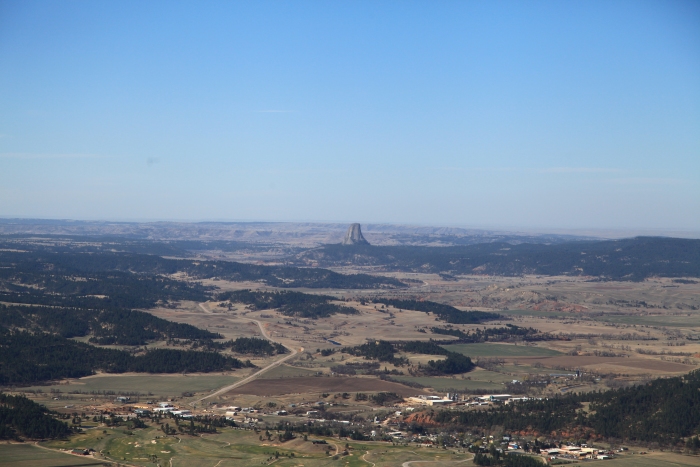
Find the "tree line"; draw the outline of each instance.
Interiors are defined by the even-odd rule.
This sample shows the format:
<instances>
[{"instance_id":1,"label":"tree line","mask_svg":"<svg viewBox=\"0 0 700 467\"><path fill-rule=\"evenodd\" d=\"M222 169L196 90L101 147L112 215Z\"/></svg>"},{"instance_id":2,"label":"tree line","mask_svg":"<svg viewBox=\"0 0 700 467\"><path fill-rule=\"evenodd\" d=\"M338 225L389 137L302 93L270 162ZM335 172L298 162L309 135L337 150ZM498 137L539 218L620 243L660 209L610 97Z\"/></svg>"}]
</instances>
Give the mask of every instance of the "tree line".
<instances>
[{"instance_id":1,"label":"tree line","mask_svg":"<svg viewBox=\"0 0 700 467\"><path fill-rule=\"evenodd\" d=\"M73 430L65 423L55 419L51 414L53 413L44 406L36 403L23 396L16 396L0 393L0 439L18 440L22 437L34 439L62 438L68 436Z\"/></svg>"},{"instance_id":2,"label":"tree line","mask_svg":"<svg viewBox=\"0 0 700 467\"><path fill-rule=\"evenodd\" d=\"M474 369L475 365L470 358L459 353L448 351L434 342L414 341L392 342L382 340L378 341L371 341L358 346L343 349L343 351L350 354L393 364L397 366L403 366L408 364L408 360L404 357L396 357L395 352L400 351L408 353L413 353L429 355L443 355L447 358L440 360L430 360L426 366L420 366L419 371L425 374L434 376L466 373Z\"/></svg>"},{"instance_id":3,"label":"tree line","mask_svg":"<svg viewBox=\"0 0 700 467\"><path fill-rule=\"evenodd\" d=\"M358 314L357 310L351 307L330 303L337 298L331 296L323 295L306 294L301 292L287 291L274 292L262 291L240 290L241 291L226 292L218 295L216 299L246 304L255 310L278 309L283 315L307 318L321 318L330 316L337 313L344 314Z\"/></svg>"},{"instance_id":4,"label":"tree line","mask_svg":"<svg viewBox=\"0 0 700 467\"><path fill-rule=\"evenodd\" d=\"M402 309L418 311L435 314L440 319L448 323L455 324L479 324L486 321L499 319L502 317L495 313L476 311L462 311L452 306L435 302L429 301L398 299L375 298L372 302L392 306L398 309Z\"/></svg>"},{"instance_id":5,"label":"tree line","mask_svg":"<svg viewBox=\"0 0 700 467\"><path fill-rule=\"evenodd\" d=\"M8 306L0 305L0 322L4 326L54 333L62 337L70 338L91 335L90 342L105 345L144 345L151 340L182 339L198 340L203 339L221 339L221 335L187 324L168 321L147 313L134 310L122 309L56 308L44 306Z\"/></svg>"},{"instance_id":6,"label":"tree line","mask_svg":"<svg viewBox=\"0 0 700 467\"><path fill-rule=\"evenodd\" d=\"M692 239L655 237L637 237L617 240L591 241L573 241L554 244L493 242L461 246L436 247L418 246L353 246L328 245L311 251L306 255L325 266L349 265L365 265L382 266L385 270L400 271L463 274L479 274L517 276L525 274L591 276L617 280L641 281L649 277L700 277L700 240Z\"/></svg>"},{"instance_id":7,"label":"tree line","mask_svg":"<svg viewBox=\"0 0 700 467\"><path fill-rule=\"evenodd\" d=\"M98 371L113 373L135 372L150 373L170 373L226 371L238 368L254 366L248 361L244 362L238 359L215 352L186 350L162 349L148 350L135 355L121 350L100 348L54 335L40 333L34 334L24 331L1 331L0 336L0 385L25 384L67 378L77 378L91 375Z\"/></svg>"},{"instance_id":8,"label":"tree line","mask_svg":"<svg viewBox=\"0 0 700 467\"><path fill-rule=\"evenodd\" d=\"M534 400L496 406L486 411L440 411L435 414L434 421L472 429L487 429L498 426L508 431L526 431L535 434L549 434L562 431L577 432L581 437L598 436L614 439L642 442L657 442L665 445L684 446L684 439L692 436L700 431L700 369L683 376L653 380L648 383L623 389L577 394L562 395L543 400ZM585 401L591 404L588 411L581 410Z\"/></svg>"},{"instance_id":9,"label":"tree line","mask_svg":"<svg viewBox=\"0 0 700 467\"><path fill-rule=\"evenodd\" d=\"M469 331L465 332L461 330L452 328L447 328L431 327L430 331L435 334L446 335L457 337L461 342L468 343L480 343L490 341L501 341L515 339L526 341L540 341L557 339L550 334L542 333L536 329L528 327L521 327L507 323L505 327L477 329L473 331Z\"/></svg>"}]
</instances>

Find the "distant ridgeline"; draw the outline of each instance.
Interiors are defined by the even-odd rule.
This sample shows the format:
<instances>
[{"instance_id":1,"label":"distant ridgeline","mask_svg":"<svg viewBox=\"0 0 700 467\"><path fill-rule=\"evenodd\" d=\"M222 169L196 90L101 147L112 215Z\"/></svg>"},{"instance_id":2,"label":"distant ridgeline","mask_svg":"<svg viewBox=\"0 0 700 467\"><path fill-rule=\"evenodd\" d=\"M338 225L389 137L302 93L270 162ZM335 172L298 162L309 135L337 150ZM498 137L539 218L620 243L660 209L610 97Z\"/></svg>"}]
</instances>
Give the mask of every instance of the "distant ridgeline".
<instances>
[{"instance_id":1,"label":"distant ridgeline","mask_svg":"<svg viewBox=\"0 0 700 467\"><path fill-rule=\"evenodd\" d=\"M639 442L657 442L666 446L676 446L680 448L694 441L697 445L697 435L700 431L700 369L683 376L653 380L649 383L624 389L563 395L541 400L535 400L504 405L498 405L484 411L439 411L431 421L458 427L464 430L489 430L492 426L507 432L526 432L533 436L550 436L554 432L566 432L569 438L584 440L590 437ZM581 410L585 402L591 403L587 410ZM682 438L696 436L686 442Z\"/></svg>"},{"instance_id":2,"label":"distant ridgeline","mask_svg":"<svg viewBox=\"0 0 700 467\"><path fill-rule=\"evenodd\" d=\"M451 306L430 301L408 300L396 299L374 298L373 302L392 306L399 309L412 310L435 314L440 319L448 323L455 324L479 324L486 321L502 318L501 315L495 313L476 311L463 311Z\"/></svg>"},{"instance_id":3,"label":"distant ridgeline","mask_svg":"<svg viewBox=\"0 0 700 467\"><path fill-rule=\"evenodd\" d=\"M337 298L330 296L309 294L287 291L273 292L242 290L238 291L221 293L216 298L221 301L229 301L248 305L254 310L277 309L284 315L308 318L316 318L327 317L336 313L345 314L358 314L357 310L351 307L330 303Z\"/></svg>"},{"instance_id":4,"label":"distant ridgeline","mask_svg":"<svg viewBox=\"0 0 700 467\"><path fill-rule=\"evenodd\" d=\"M534 244L530 243L512 244L500 242L461 246L439 247L411 246L330 245L300 253L296 259L302 263L312 261L324 266L353 265L381 266L390 271L401 271L462 274L483 274L513 276L526 274L594 276L616 280L642 280L648 277L700 277L700 240L656 237L638 237L628 239L609 241L579 241L554 244Z\"/></svg>"},{"instance_id":5,"label":"distant ridgeline","mask_svg":"<svg viewBox=\"0 0 700 467\"><path fill-rule=\"evenodd\" d=\"M32 383L67 378L76 378L91 375L98 371L113 373L135 372L166 373L226 371L253 365L249 362L243 362L238 359L215 352L185 350L159 349L149 350L135 355L126 351L98 347L64 338L57 335L4 330L0 328L0 384L4 385Z\"/></svg>"}]
</instances>

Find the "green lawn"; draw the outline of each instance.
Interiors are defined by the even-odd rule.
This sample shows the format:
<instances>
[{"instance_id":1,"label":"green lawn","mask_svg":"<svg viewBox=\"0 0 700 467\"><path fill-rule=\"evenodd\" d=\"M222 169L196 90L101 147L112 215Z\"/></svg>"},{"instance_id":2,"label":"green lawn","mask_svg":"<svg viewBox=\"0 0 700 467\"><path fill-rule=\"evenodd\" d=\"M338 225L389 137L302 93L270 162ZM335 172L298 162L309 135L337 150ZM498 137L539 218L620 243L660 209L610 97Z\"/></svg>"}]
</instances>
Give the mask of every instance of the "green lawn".
<instances>
[{"instance_id":1,"label":"green lawn","mask_svg":"<svg viewBox=\"0 0 700 467\"><path fill-rule=\"evenodd\" d=\"M544 356L553 356L562 355L562 353L554 350L538 347L518 345L481 343L479 344L460 344L448 345L442 346L447 350L460 353L470 357L521 357Z\"/></svg>"},{"instance_id":2,"label":"green lawn","mask_svg":"<svg viewBox=\"0 0 700 467\"><path fill-rule=\"evenodd\" d=\"M84 457L72 455L66 453L50 451L30 444L2 444L0 447L0 465L4 466L23 467L55 467L89 465L101 465L102 462L91 457Z\"/></svg>"}]
</instances>

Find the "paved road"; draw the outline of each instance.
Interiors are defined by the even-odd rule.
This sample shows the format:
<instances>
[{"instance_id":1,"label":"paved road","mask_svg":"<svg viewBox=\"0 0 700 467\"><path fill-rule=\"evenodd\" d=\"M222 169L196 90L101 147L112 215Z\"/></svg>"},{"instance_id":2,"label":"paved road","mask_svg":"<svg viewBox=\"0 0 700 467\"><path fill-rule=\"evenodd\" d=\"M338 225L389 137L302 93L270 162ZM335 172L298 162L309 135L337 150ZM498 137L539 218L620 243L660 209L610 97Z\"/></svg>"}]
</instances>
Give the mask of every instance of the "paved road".
<instances>
[{"instance_id":1,"label":"paved road","mask_svg":"<svg viewBox=\"0 0 700 467\"><path fill-rule=\"evenodd\" d=\"M269 370L278 366L291 359L299 352L305 350L302 348L296 349L280 342L278 342L290 351L290 354L285 356L282 358L261 369L255 373L235 383L220 389L215 392L190 403L190 405L194 406L198 403L206 399L220 395L245 384L253 380ZM260 321L249 318L245 318L257 324L264 338L272 342L278 343L271 338ZM214 314L205 307L203 303L200 303L199 306L205 313Z\"/></svg>"}]
</instances>

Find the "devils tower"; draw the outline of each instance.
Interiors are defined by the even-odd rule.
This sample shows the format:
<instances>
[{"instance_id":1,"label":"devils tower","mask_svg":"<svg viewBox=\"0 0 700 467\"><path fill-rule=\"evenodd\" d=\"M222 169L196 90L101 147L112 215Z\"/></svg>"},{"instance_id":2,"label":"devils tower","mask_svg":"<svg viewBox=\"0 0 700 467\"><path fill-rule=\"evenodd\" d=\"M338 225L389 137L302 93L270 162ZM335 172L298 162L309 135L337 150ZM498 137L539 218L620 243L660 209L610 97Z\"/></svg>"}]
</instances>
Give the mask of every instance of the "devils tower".
<instances>
[{"instance_id":1,"label":"devils tower","mask_svg":"<svg viewBox=\"0 0 700 467\"><path fill-rule=\"evenodd\" d=\"M359 223L355 223L350 225L348 229L344 239L341 245L369 245L369 244L362 234L360 225Z\"/></svg>"}]
</instances>

